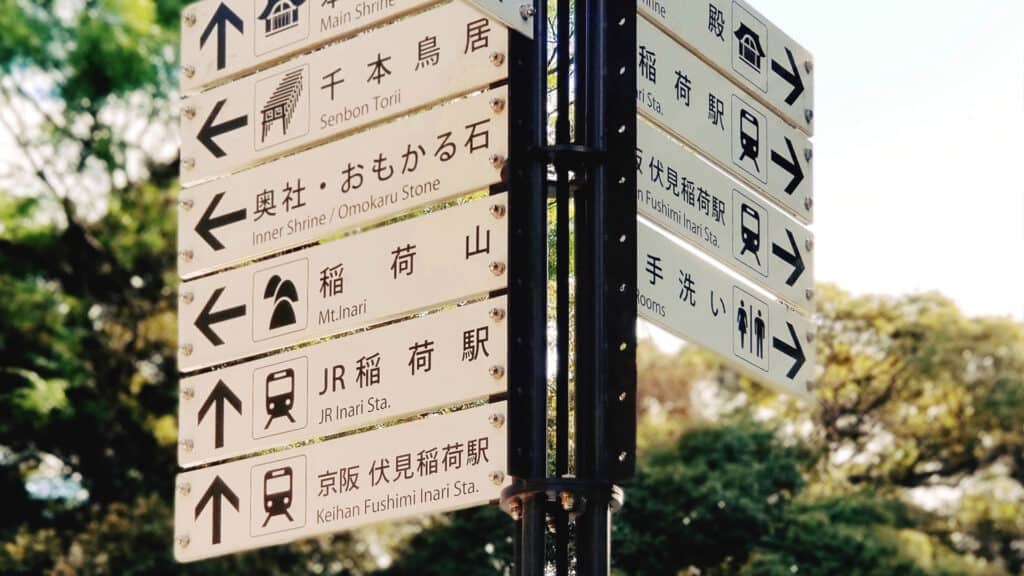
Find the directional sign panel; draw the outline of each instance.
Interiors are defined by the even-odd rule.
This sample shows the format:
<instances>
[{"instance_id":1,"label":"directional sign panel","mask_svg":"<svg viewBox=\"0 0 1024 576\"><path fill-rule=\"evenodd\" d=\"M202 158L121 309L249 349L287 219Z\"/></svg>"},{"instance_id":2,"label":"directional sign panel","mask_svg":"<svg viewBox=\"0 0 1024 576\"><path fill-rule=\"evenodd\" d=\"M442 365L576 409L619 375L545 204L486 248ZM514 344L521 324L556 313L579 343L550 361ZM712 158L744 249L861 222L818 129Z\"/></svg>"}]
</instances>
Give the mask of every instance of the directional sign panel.
<instances>
[{"instance_id":1,"label":"directional sign panel","mask_svg":"<svg viewBox=\"0 0 1024 576\"><path fill-rule=\"evenodd\" d=\"M457 1L323 49L182 101L182 182L187 185L226 174L270 158L301 149L390 117L397 116L455 95L478 90L507 77L507 28L470 6ZM375 159L364 169L374 177L391 169L388 161ZM435 143L432 154L455 145L459 141L455 133Z\"/></svg>"},{"instance_id":2,"label":"directional sign panel","mask_svg":"<svg viewBox=\"0 0 1024 576\"><path fill-rule=\"evenodd\" d=\"M638 119L637 152L637 205L639 213L765 288L777 294L802 310L813 313L813 259L810 252L814 238L808 229L776 207L701 159L691 150L683 147L662 130L642 119Z\"/></svg>"},{"instance_id":3,"label":"directional sign panel","mask_svg":"<svg viewBox=\"0 0 1024 576\"><path fill-rule=\"evenodd\" d=\"M791 211L803 222L811 223L813 215L811 144L804 134L786 124L773 113L643 18L638 20L638 109L642 114L692 146L720 166Z\"/></svg>"},{"instance_id":4,"label":"directional sign panel","mask_svg":"<svg viewBox=\"0 0 1024 576\"><path fill-rule=\"evenodd\" d=\"M187 562L416 515L442 512L484 504L500 497L506 461L505 403L496 403L290 450L178 474L175 507L175 559Z\"/></svg>"},{"instance_id":5,"label":"directional sign panel","mask_svg":"<svg viewBox=\"0 0 1024 576\"><path fill-rule=\"evenodd\" d=\"M529 38L533 39L533 11L534 5L533 0L470 0L481 9L502 22L508 27L514 29Z\"/></svg>"},{"instance_id":6,"label":"directional sign panel","mask_svg":"<svg viewBox=\"0 0 1024 576\"><path fill-rule=\"evenodd\" d=\"M364 427L382 421L484 398L505 391L506 348L505 297L499 297L311 346L303 349L182 379L183 396L179 408L179 464L187 467Z\"/></svg>"},{"instance_id":7,"label":"directional sign panel","mask_svg":"<svg viewBox=\"0 0 1024 576\"><path fill-rule=\"evenodd\" d=\"M720 72L771 107L789 123L808 134L813 134L813 61L810 53L746 3L738 0L639 0L638 11L675 39L709 62Z\"/></svg>"},{"instance_id":8,"label":"directional sign panel","mask_svg":"<svg viewBox=\"0 0 1024 576\"><path fill-rule=\"evenodd\" d=\"M179 274L185 278L306 243L341 231L370 224L425 205L441 201L500 182L501 163L493 160L507 157L507 89L502 87L419 114L224 178L182 190L179 198ZM385 169L373 171L377 159Z\"/></svg>"},{"instance_id":9,"label":"directional sign panel","mask_svg":"<svg viewBox=\"0 0 1024 576\"><path fill-rule=\"evenodd\" d=\"M639 316L687 340L710 349L747 374L784 392L803 397L809 396L808 385L813 378L815 362L812 325L807 319L774 300L767 298L746 283L715 267L690 250L679 245L643 222L638 222L638 239L637 300Z\"/></svg>"},{"instance_id":10,"label":"directional sign panel","mask_svg":"<svg viewBox=\"0 0 1024 576\"><path fill-rule=\"evenodd\" d=\"M339 333L430 306L502 289L507 283L508 226L506 193L419 217L183 284L179 290L179 368L189 371Z\"/></svg>"}]
</instances>

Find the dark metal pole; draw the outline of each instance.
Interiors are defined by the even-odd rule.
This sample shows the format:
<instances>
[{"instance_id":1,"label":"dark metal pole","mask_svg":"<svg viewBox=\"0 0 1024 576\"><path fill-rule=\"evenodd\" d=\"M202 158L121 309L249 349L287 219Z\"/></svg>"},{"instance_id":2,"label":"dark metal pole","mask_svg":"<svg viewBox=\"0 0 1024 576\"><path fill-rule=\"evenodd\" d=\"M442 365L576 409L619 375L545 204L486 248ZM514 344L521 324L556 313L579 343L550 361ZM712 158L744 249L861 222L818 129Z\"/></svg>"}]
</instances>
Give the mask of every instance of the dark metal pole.
<instances>
[{"instance_id":1,"label":"dark metal pole","mask_svg":"<svg viewBox=\"0 0 1024 576\"><path fill-rule=\"evenodd\" d=\"M547 219L546 164L535 152L546 145L547 43L547 0L534 0L534 41L512 32L510 40L510 204L511 241L509 266L512 282L509 291L509 414L508 418L509 454L508 471L515 481L546 479L547 387ZM515 536L515 574L523 576L541 576L545 571L545 497L526 494L515 502L513 516L517 516Z\"/></svg>"}]
</instances>

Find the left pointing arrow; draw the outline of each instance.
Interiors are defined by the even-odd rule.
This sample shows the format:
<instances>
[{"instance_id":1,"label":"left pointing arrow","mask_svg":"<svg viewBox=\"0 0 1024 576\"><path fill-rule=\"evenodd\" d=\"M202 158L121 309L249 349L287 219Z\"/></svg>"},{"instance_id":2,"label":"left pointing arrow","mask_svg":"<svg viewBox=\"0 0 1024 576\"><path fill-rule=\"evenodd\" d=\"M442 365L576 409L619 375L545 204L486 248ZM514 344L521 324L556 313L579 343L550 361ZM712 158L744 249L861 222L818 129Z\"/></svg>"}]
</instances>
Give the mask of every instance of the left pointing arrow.
<instances>
[{"instance_id":1,"label":"left pointing arrow","mask_svg":"<svg viewBox=\"0 0 1024 576\"><path fill-rule=\"evenodd\" d=\"M790 358L794 361L790 369L786 375L790 380L794 379L806 361L806 358L795 328L791 323L787 321L787 326L793 344L791 344L777 337L773 337L773 347Z\"/></svg>"},{"instance_id":2,"label":"left pointing arrow","mask_svg":"<svg viewBox=\"0 0 1024 576\"><path fill-rule=\"evenodd\" d=\"M248 116L244 115L236 117L218 124L215 123L227 100L223 98L215 104L211 112L198 133L197 138L215 157L221 158L228 154L214 141L214 138L247 126L248 122Z\"/></svg>"},{"instance_id":3,"label":"left pointing arrow","mask_svg":"<svg viewBox=\"0 0 1024 576\"><path fill-rule=\"evenodd\" d=\"M215 430L214 437L216 449L222 448L224 444L225 403L229 403L240 416L242 413L242 402L222 380L219 380L204 403L201 407L198 414L198 423L202 423L207 413L215 406Z\"/></svg>"},{"instance_id":4,"label":"left pointing arrow","mask_svg":"<svg viewBox=\"0 0 1024 576\"><path fill-rule=\"evenodd\" d=\"M213 31L216 30L217 34L217 69L222 71L226 66L227 38L227 27L229 24L233 27L240 33L244 33L244 21L224 3L220 4L200 37L200 48L203 48Z\"/></svg>"},{"instance_id":5,"label":"left pointing arrow","mask_svg":"<svg viewBox=\"0 0 1024 576\"><path fill-rule=\"evenodd\" d=\"M226 288L220 287L215 290L195 321L194 324L199 331L215 346L220 346L225 343L222 339L212 328L213 325L241 317L245 316L246 312L246 306L242 305L228 308L214 312L213 309Z\"/></svg>"},{"instance_id":6,"label":"left pointing arrow","mask_svg":"<svg viewBox=\"0 0 1024 576\"><path fill-rule=\"evenodd\" d=\"M214 197L196 225L195 230L204 241L215 251L219 251L225 248L223 244L212 232L217 229L246 219L246 209L242 209L230 212L217 216L213 216L214 213L225 195L225 192L221 192L214 196Z\"/></svg>"},{"instance_id":7,"label":"left pointing arrow","mask_svg":"<svg viewBox=\"0 0 1024 576\"><path fill-rule=\"evenodd\" d=\"M227 500L235 510L239 512L239 498L220 477L216 477L195 507L194 512L197 520L210 502L212 502L212 536L211 543L215 545L221 543L222 523L222 512L223 500Z\"/></svg>"}]
</instances>

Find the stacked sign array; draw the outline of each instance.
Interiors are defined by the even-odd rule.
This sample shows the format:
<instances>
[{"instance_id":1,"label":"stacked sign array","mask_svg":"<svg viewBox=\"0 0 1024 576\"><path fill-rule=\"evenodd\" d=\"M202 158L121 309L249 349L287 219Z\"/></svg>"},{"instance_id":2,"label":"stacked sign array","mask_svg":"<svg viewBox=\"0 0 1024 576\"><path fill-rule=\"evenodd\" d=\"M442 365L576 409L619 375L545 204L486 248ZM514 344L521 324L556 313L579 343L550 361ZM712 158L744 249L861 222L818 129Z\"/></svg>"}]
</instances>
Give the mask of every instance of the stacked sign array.
<instances>
[{"instance_id":1,"label":"stacked sign array","mask_svg":"<svg viewBox=\"0 0 1024 576\"><path fill-rule=\"evenodd\" d=\"M814 309L812 237L813 183L811 142L813 115L813 66L810 54L744 2L737 0L638 0L637 92L638 128L636 156L638 227L638 310L641 317L677 335L715 351L740 370L783 391L800 396L808 395L815 369L812 316Z\"/></svg>"},{"instance_id":2,"label":"stacked sign array","mask_svg":"<svg viewBox=\"0 0 1024 576\"><path fill-rule=\"evenodd\" d=\"M508 193L461 197L499 185L508 143L507 76L508 26L500 19L504 2L484 2L486 11L464 1L392 0L381 2L270 0L205 0L184 10L182 42L182 165L179 222L179 363L181 378L179 463L189 469L177 478L175 557L189 561L400 517L476 505L497 499L505 477L504 403L480 403L505 393L506 325L504 297L494 294L507 287ZM478 406L384 427L378 425L469 402ZM370 426L372 431L297 447L288 446Z\"/></svg>"}]
</instances>

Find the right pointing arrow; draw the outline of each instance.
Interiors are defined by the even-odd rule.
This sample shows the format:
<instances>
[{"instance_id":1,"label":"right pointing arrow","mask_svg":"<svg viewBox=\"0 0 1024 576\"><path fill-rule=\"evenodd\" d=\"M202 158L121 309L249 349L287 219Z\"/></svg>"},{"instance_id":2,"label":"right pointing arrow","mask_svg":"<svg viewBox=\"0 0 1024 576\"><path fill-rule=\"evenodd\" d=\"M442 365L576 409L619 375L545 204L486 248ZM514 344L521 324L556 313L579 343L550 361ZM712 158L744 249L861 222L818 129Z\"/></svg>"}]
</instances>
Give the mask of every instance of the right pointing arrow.
<instances>
[{"instance_id":1,"label":"right pointing arrow","mask_svg":"<svg viewBox=\"0 0 1024 576\"><path fill-rule=\"evenodd\" d=\"M216 477L195 507L195 519L198 519L211 500L213 504L212 519L212 538L211 543L215 545L221 543L222 521L222 505L224 498L228 501L236 511L239 511L239 501L238 497L218 475Z\"/></svg>"},{"instance_id":2,"label":"right pointing arrow","mask_svg":"<svg viewBox=\"0 0 1024 576\"><path fill-rule=\"evenodd\" d=\"M225 191L216 194L196 225L195 230L202 239L215 251L219 251L225 248L223 244L212 232L217 229L246 219L246 210L244 208L217 216L212 216L225 195Z\"/></svg>"},{"instance_id":3,"label":"right pointing arrow","mask_svg":"<svg viewBox=\"0 0 1024 576\"><path fill-rule=\"evenodd\" d=\"M242 413L242 402L222 380L219 380L198 412L198 423L201 424L209 410L215 406L215 430L214 435L216 449L222 448L224 444L225 403L229 403L240 416Z\"/></svg>"},{"instance_id":4,"label":"right pointing arrow","mask_svg":"<svg viewBox=\"0 0 1024 576\"><path fill-rule=\"evenodd\" d=\"M804 174L799 162L797 155L791 140L787 136L785 139L789 157L783 156L772 149L771 156L772 161L784 170L791 175L791 180L784 190L787 194L792 195L797 188L802 182L804 178Z\"/></svg>"},{"instance_id":5,"label":"right pointing arrow","mask_svg":"<svg viewBox=\"0 0 1024 576\"><path fill-rule=\"evenodd\" d=\"M792 252L787 251L785 247L779 245L773 242L772 249L773 255L781 259L788 264L793 267L793 271L787 279L785 283L789 286L793 286L802 275L805 270L805 264L793 234L788 228L786 231Z\"/></svg>"},{"instance_id":6,"label":"right pointing arrow","mask_svg":"<svg viewBox=\"0 0 1024 576\"><path fill-rule=\"evenodd\" d=\"M246 306L242 305L224 309L215 312L212 310L226 288L220 287L215 290L195 321L194 324L199 331L215 346L219 346L225 343L218 334L212 330L212 326L219 323L245 316L246 312Z\"/></svg>"},{"instance_id":7,"label":"right pointing arrow","mask_svg":"<svg viewBox=\"0 0 1024 576\"><path fill-rule=\"evenodd\" d=\"M804 91L804 85L797 65L791 50L786 46L785 51L787 55L789 63L789 68L772 59L772 70L785 81L790 84L791 90L784 101L789 105L793 105L797 99Z\"/></svg>"},{"instance_id":8,"label":"right pointing arrow","mask_svg":"<svg viewBox=\"0 0 1024 576\"><path fill-rule=\"evenodd\" d=\"M219 124L214 124L228 99L222 99L217 102L201 128L197 136L198 141L212 154L219 159L227 155L227 154L213 139L219 136L244 127L248 125L248 118L246 114L232 119L227 120Z\"/></svg>"},{"instance_id":9,"label":"right pointing arrow","mask_svg":"<svg viewBox=\"0 0 1024 576\"><path fill-rule=\"evenodd\" d=\"M773 347L790 358L795 361L786 375L790 380L793 380L804 364L806 359L803 349L794 327L791 323L787 321L788 330L790 334L793 344L784 341L777 337L773 337Z\"/></svg>"}]
</instances>

